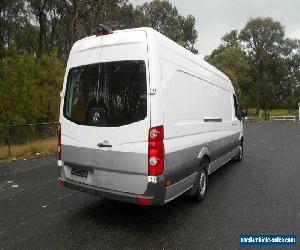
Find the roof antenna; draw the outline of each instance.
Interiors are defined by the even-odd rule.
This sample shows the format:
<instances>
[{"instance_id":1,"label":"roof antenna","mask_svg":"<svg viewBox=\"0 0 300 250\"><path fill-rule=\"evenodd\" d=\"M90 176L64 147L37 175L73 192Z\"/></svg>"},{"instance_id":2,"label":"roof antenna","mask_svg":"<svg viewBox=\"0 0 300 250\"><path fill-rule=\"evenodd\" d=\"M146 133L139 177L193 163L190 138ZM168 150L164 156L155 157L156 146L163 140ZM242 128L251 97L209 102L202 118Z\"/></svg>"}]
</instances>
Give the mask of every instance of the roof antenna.
<instances>
[{"instance_id":1,"label":"roof antenna","mask_svg":"<svg viewBox=\"0 0 300 250\"><path fill-rule=\"evenodd\" d=\"M113 32L109 27L103 24L100 24L96 29L95 35L98 36L112 34Z\"/></svg>"}]
</instances>

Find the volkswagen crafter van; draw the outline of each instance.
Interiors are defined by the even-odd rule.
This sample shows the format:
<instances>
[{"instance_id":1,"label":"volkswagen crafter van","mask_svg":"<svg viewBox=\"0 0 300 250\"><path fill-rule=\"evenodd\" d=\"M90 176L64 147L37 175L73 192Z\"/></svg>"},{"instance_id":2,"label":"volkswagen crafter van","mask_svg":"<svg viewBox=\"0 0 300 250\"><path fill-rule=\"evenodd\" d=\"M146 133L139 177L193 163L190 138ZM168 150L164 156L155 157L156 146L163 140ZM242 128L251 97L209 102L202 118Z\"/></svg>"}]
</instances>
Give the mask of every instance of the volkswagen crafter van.
<instances>
[{"instance_id":1,"label":"volkswagen crafter van","mask_svg":"<svg viewBox=\"0 0 300 250\"><path fill-rule=\"evenodd\" d=\"M167 203L185 192L199 201L203 200L206 192L208 177L211 173L231 159L241 161L243 153L243 131L240 112L233 87L228 77L200 58L151 28L139 28L112 32L104 32L79 40L73 45L68 60L61 97L59 140L58 150L59 182L62 186L107 198L143 205L157 205Z\"/></svg>"}]
</instances>

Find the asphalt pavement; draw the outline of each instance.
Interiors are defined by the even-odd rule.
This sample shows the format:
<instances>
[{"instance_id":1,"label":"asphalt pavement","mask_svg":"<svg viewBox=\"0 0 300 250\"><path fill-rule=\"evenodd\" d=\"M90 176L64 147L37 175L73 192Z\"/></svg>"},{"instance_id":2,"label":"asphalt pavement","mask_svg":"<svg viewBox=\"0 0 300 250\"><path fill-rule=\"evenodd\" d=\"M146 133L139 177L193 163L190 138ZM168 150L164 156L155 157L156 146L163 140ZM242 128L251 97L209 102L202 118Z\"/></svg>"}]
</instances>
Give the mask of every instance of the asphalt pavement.
<instances>
[{"instance_id":1,"label":"asphalt pavement","mask_svg":"<svg viewBox=\"0 0 300 250\"><path fill-rule=\"evenodd\" d=\"M297 238L297 248L300 248L300 123L276 122L274 123L254 123L244 124L244 160L239 163L230 162L209 176L208 192L205 201L201 203L195 203L187 196L182 196L165 205L157 207L146 207L102 199L58 186L56 181L57 177L56 157L40 157L25 160L21 159L10 163L0 163L0 249L257 249L257 247L240 247L239 242L239 234L295 234ZM275 249L290 249L285 246Z\"/></svg>"}]
</instances>

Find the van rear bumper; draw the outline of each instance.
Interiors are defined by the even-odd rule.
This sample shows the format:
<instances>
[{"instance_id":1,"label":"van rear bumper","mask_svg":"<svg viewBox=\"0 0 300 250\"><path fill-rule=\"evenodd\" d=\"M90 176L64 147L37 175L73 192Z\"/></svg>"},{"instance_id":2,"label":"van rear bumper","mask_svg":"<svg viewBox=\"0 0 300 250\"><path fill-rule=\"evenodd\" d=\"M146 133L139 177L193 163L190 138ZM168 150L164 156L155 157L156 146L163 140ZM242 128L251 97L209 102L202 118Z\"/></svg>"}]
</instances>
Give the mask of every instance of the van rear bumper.
<instances>
[{"instance_id":1,"label":"van rear bumper","mask_svg":"<svg viewBox=\"0 0 300 250\"><path fill-rule=\"evenodd\" d=\"M58 180L59 184L65 187L82 192L83 192L103 198L106 198L115 200L125 202L142 205L160 205L164 203L165 199L165 190L163 178L155 184L148 184L148 188L144 195L140 195L111 190L94 186L89 185L66 179L60 177ZM141 199L149 200L152 202L149 204L141 204L140 201Z\"/></svg>"}]
</instances>

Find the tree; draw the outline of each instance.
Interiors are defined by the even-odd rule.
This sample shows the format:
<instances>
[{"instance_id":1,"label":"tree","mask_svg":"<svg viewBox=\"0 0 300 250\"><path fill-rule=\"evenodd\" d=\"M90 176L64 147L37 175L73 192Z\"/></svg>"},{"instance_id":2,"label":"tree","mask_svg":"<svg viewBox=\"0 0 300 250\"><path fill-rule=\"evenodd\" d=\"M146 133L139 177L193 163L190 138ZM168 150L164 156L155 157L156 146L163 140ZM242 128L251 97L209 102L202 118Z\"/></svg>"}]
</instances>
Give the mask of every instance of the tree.
<instances>
[{"instance_id":1,"label":"tree","mask_svg":"<svg viewBox=\"0 0 300 250\"><path fill-rule=\"evenodd\" d=\"M58 37L60 46L59 47L62 52L64 58L66 58L74 42L84 37L92 35L99 24L105 24L109 26L113 29L122 29L130 27L134 27L134 7L126 0L56 0L55 8L59 18L53 19L55 25L53 27L60 31L58 32L54 32L54 37Z\"/></svg>"},{"instance_id":2,"label":"tree","mask_svg":"<svg viewBox=\"0 0 300 250\"><path fill-rule=\"evenodd\" d=\"M240 39L245 43L246 51L250 61L253 66L252 75L253 79L256 84L256 113L259 114L259 109L263 108L265 110L270 108L275 97L275 86L278 79L272 75L272 69L276 68L276 58L279 58L284 39L284 28L279 22L275 21L271 18L257 18L249 20L244 29L241 30Z\"/></svg>"},{"instance_id":3,"label":"tree","mask_svg":"<svg viewBox=\"0 0 300 250\"><path fill-rule=\"evenodd\" d=\"M16 0L14 1L0 1L0 47L1 45L0 52L0 58L4 57L6 49L13 43L19 45L21 44L20 39L21 41L24 34L23 28L28 22L26 15L24 1L20 0Z\"/></svg>"},{"instance_id":4,"label":"tree","mask_svg":"<svg viewBox=\"0 0 300 250\"><path fill-rule=\"evenodd\" d=\"M48 0L28 0L30 12L31 13L33 17L37 22L39 26L39 32L38 30L39 35L38 40L38 55L42 57L42 55L46 49L47 43L46 35L47 29L47 14L50 6L49 5L50 1Z\"/></svg>"},{"instance_id":5,"label":"tree","mask_svg":"<svg viewBox=\"0 0 300 250\"><path fill-rule=\"evenodd\" d=\"M195 18L190 15L186 17L179 14L176 7L172 6L170 2L165 0L163 1L155 0L149 3L144 3L141 7L137 7L137 11L143 14L142 24L149 26L162 33L174 41L188 49L194 53L199 52L195 49L194 45L197 39L197 32L195 29Z\"/></svg>"},{"instance_id":6,"label":"tree","mask_svg":"<svg viewBox=\"0 0 300 250\"><path fill-rule=\"evenodd\" d=\"M263 109L266 116L267 109L276 108L286 108L295 107L297 102L300 101L298 95L298 88L300 84L300 44L299 40L293 40L284 37L284 28L279 22L275 21L271 18L258 18L254 19L250 19L244 28L239 32L235 30L225 34L222 40L222 44L209 55L205 59L229 76L236 90L239 99L242 104L248 107L256 107L256 113L259 114L259 110Z\"/></svg>"},{"instance_id":7,"label":"tree","mask_svg":"<svg viewBox=\"0 0 300 250\"><path fill-rule=\"evenodd\" d=\"M254 19L250 19L244 28L239 32L235 30L225 34L222 40L222 44L216 49L205 59L229 76L235 88L241 103L249 107L255 107L258 115L260 108L264 110L265 116L267 110L273 108L287 108L296 107L299 101L300 69L300 41L289 39L284 37L284 28L279 22L275 21L271 18L258 18Z\"/></svg>"},{"instance_id":8,"label":"tree","mask_svg":"<svg viewBox=\"0 0 300 250\"><path fill-rule=\"evenodd\" d=\"M237 30L233 30L228 33L225 34L222 39L223 41L224 46L227 48L242 48L241 42L238 36L239 36L238 32Z\"/></svg>"},{"instance_id":9,"label":"tree","mask_svg":"<svg viewBox=\"0 0 300 250\"><path fill-rule=\"evenodd\" d=\"M287 39L284 40L281 57L276 60L280 62L275 66L277 66L274 70L274 72L278 77L277 91L276 100L278 104L281 108L296 107L300 101L299 95L297 94L297 90L300 85L300 40Z\"/></svg>"},{"instance_id":10,"label":"tree","mask_svg":"<svg viewBox=\"0 0 300 250\"><path fill-rule=\"evenodd\" d=\"M93 34L97 26L101 23L108 25L113 29L122 29L146 26L152 27L163 33L186 48L197 54L197 51L194 46L197 38L197 33L195 29L195 19L192 15L186 17L179 15L177 9L172 4L167 1L160 1L156 0L150 3L135 7L127 0L23 0L19 0L13 1L0 1L0 36L1 42L0 57L5 56L5 52L11 41L14 41L18 51L22 53L26 51L34 53L39 57L51 50L58 48L58 52L61 58L66 59L74 42L82 38Z\"/></svg>"},{"instance_id":11,"label":"tree","mask_svg":"<svg viewBox=\"0 0 300 250\"><path fill-rule=\"evenodd\" d=\"M31 53L26 52L20 55L15 45L11 44L4 59L0 61L0 124L18 124L34 122L55 121L58 119L59 102L60 101L58 93L61 89L65 67L64 63L57 59L57 52L55 51L50 52L49 55L43 55L40 59Z\"/></svg>"}]
</instances>

